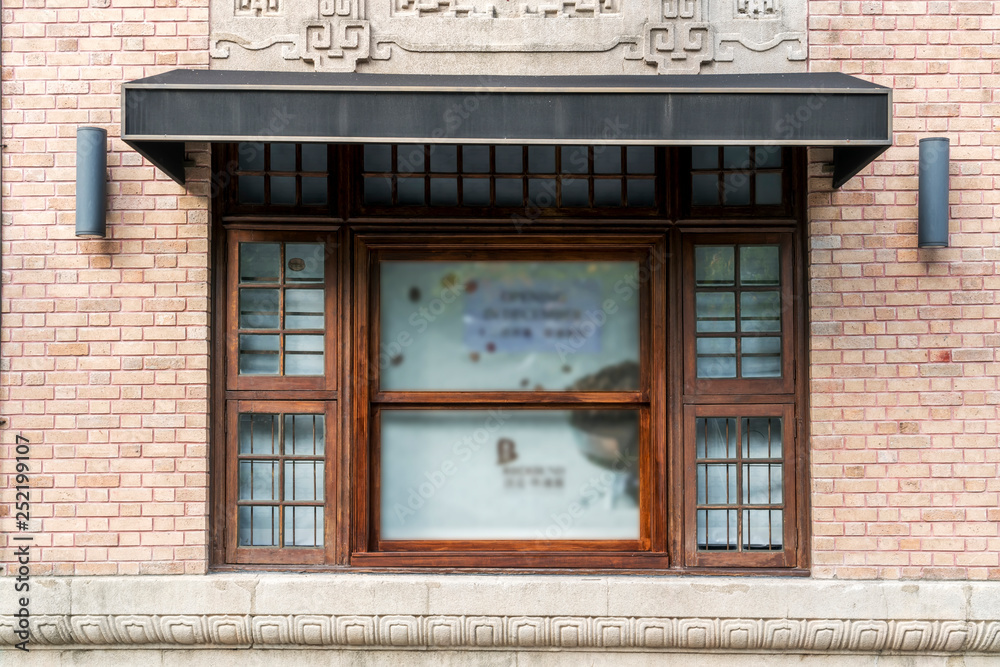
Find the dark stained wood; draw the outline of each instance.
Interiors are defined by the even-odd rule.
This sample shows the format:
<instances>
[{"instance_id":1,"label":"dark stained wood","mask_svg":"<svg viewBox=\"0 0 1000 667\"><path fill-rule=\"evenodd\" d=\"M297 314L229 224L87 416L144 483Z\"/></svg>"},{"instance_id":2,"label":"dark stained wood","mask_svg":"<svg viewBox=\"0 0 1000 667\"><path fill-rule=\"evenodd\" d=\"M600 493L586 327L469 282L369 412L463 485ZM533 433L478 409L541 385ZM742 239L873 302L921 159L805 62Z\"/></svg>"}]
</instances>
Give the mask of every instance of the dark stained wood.
<instances>
[{"instance_id":1,"label":"dark stained wood","mask_svg":"<svg viewBox=\"0 0 1000 667\"><path fill-rule=\"evenodd\" d=\"M513 210L429 206L366 211L361 199L361 146L329 146L329 207L281 209L238 205L234 183L215 188L214 247L211 486L211 546L213 569L351 570L503 572L518 571L783 575L807 576L809 545L807 342L806 237L803 233L805 150L784 149L783 207L699 209L692 214L688 192L690 151L658 147L655 209L545 209L529 219L512 219ZM640 415L640 539L631 541L380 541L378 531L380 487L378 409L440 408L447 403L450 409L480 409L490 406L524 409L570 409L580 406L637 409ZM381 392L378 388L378 262L395 259L548 261L639 260L650 273L640 286L640 388L633 392ZM792 411L785 427L785 535L781 552L697 552L695 539L693 440L688 435L688 414L749 414L762 410ZM786 371L781 381L739 380L730 386L687 381L686 369L693 366L690 255L695 239L704 243L780 243L782 261L783 335L782 356ZM238 239L320 240L328 242L327 374L320 384L313 378L240 378L235 374L236 254ZM325 548L237 548L236 544L236 409L250 404L285 413L295 405L327 414ZM217 145L212 156L216 175L224 172L236 149Z\"/></svg>"}]
</instances>

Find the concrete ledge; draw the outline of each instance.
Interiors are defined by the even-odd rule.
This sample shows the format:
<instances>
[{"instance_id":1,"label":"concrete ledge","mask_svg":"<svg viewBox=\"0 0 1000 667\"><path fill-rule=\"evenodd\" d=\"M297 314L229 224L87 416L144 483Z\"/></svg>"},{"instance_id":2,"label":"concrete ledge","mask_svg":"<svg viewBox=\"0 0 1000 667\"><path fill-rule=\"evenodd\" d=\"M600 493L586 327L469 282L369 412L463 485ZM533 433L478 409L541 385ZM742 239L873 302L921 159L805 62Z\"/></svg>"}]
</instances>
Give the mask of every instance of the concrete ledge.
<instances>
[{"instance_id":1,"label":"concrete ledge","mask_svg":"<svg viewBox=\"0 0 1000 667\"><path fill-rule=\"evenodd\" d=\"M31 648L211 648L288 647L530 650L535 649L748 652L786 654L883 653L1000 654L1000 582L905 582L713 577L622 577L336 574L281 574L261 573L195 576L41 577L30 580ZM12 584L0 591L0 645L13 645L15 596Z\"/></svg>"}]
</instances>

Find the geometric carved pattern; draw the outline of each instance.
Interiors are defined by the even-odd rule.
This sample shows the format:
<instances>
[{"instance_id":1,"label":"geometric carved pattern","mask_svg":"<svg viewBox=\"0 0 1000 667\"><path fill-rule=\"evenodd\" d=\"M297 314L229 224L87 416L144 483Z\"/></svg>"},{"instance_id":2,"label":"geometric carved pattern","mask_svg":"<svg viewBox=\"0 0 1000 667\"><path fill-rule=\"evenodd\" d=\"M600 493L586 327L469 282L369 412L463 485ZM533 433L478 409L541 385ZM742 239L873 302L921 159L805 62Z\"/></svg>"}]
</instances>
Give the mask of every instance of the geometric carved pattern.
<instances>
[{"instance_id":1,"label":"geometric carved pattern","mask_svg":"<svg viewBox=\"0 0 1000 667\"><path fill-rule=\"evenodd\" d=\"M692 618L557 616L362 615L338 616L312 615L115 615L32 616L30 626L32 646L118 648L130 646L161 647L332 647L516 649L674 649L692 651L739 651L785 653L931 653L1000 654L1000 621L973 621L802 619ZM0 616L0 646L16 644L12 616Z\"/></svg>"}]
</instances>

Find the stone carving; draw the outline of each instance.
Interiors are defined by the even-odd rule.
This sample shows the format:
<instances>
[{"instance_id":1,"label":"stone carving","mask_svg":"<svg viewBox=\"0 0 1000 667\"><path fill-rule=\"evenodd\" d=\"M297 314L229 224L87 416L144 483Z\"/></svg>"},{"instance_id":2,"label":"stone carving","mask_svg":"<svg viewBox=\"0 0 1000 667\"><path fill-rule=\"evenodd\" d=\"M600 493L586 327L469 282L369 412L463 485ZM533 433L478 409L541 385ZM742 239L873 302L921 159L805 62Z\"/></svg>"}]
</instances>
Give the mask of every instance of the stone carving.
<instances>
[{"instance_id":1,"label":"stone carving","mask_svg":"<svg viewBox=\"0 0 1000 667\"><path fill-rule=\"evenodd\" d=\"M419 74L494 72L500 74L622 74L787 71L803 71L806 51L806 0L749 0L647 0L643 3L612 0L393 0L384 3L367 0L211 0L212 29L210 48L213 67L227 69L350 71Z\"/></svg>"},{"instance_id":2,"label":"stone carving","mask_svg":"<svg viewBox=\"0 0 1000 667\"><path fill-rule=\"evenodd\" d=\"M654 650L664 649L790 653L881 652L920 654L935 653L1000 654L1000 621L973 621L806 619L599 617L583 616L471 616L371 615L335 616L313 615L128 615L32 616L30 628L33 646L85 646L94 648L216 646L328 647L439 648L532 648L586 649L613 648ZM0 647L15 644L13 616L0 617Z\"/></svg>"},{"instance_id":3,"label":"stone carving","mask_svg":"<svg viewBox=\"0 0 1000 667\"><path fill-rule=\"evenodd\" d=\"M280 11L279 0L236 0L236 4L235 11L236 15L252 15L256 16L265 15L277 15Z\"/></svg>"}]
</instances>

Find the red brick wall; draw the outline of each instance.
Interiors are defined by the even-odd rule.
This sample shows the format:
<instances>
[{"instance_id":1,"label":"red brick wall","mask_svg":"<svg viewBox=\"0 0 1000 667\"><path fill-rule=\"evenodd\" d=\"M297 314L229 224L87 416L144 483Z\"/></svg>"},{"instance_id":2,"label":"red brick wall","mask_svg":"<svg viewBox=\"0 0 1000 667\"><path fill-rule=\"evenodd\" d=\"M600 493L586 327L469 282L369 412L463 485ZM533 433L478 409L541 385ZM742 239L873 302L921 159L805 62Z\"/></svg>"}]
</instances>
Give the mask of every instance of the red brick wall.
<instances>
[{"instance_id":1,"label":"red brick wall","mask_svg":"<svg viewBox=\"0 0 1000 667\"><path fill-rule=\"evenodd\" d=\"M119 140L121 83L174 68L208 66L208 0L3 0L3 210L2 229L3 294L0 413L10 421L2 432L2 472L11 472L15 432L31 440L32 522L36 552L31 574L115 574L203 572L206 568L207 491L208 205L203 170L185 192ZM107 241L80 241L74 235L75 133L80 124L104 127L109 133L109 233ZM0 498L0 533L13 530L12 491L5 488Z\"/></svg>"},{"instance_id":2,"label":"red brick wall","mask_svg":"<svg viewBox=\"0 0 1000 667\"><path fill-rule=\"evenodd\" d=\"M842 71L894 89L894 147L840 190L832 193L826 167L830 151L813 151L810 177L813 571L815 576L846 578L1000 579L1000 446L1000 381L1000 220L1000 2L888 1L841 2L811 1L809 25L810 71ZM917 250L917 141L933 135L951 138L951 248Z\"/></svg>"},{"instance_id":3,"label":"red brick wall","mask_svg":"<svg viewBox=\"0 0 1000 667\"><path fill-rule=\"evenodd\" d=\"M2 473L10 473L14 433L31 440L36 574L198 573L206 570L207 487L208 239L207 168L190 170L187 190L170 181L119 140L119 84L176 67L207 67L208 0L123 2L111 0L5 0L3 12L3 282L0 412L11 421L2 432ZM829 151L812 151L810 204L813 544L816 577L1000 579L998 448L1000 389L1000 222L1000 45L1000 2L814 2L810 5L810 66L813 71L843 71L892 87L895 92L895 147L838 192L830 192ZM916 141L926 135L952 138L952 248L916 250ZM109 130L109 240L80 242L73 234L75 132L78 125L98 125ZM0 528L10 532L12 492L0 493ZM205 151L192 151L193 159L207 165Z\"/></svg>"}]
</instances>

